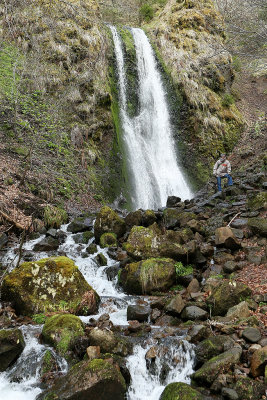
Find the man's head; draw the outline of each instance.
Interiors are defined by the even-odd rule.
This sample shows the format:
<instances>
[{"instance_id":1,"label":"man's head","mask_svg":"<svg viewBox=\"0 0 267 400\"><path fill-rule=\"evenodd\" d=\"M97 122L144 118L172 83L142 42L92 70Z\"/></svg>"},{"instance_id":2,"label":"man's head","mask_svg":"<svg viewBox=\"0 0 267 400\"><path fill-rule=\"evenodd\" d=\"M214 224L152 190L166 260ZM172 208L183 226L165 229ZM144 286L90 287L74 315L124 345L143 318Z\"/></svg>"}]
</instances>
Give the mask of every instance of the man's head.
<instances>
[{"instance_id":1,"label":"man's head","mask_svg":"<svg viewBox=\"0 0 267 400\"><path fill-rule=\"evenodd\" d=\"M227 158L225 153L222 153L221 155L221 159L224 160Z\"/></svg>"}]
</instances>

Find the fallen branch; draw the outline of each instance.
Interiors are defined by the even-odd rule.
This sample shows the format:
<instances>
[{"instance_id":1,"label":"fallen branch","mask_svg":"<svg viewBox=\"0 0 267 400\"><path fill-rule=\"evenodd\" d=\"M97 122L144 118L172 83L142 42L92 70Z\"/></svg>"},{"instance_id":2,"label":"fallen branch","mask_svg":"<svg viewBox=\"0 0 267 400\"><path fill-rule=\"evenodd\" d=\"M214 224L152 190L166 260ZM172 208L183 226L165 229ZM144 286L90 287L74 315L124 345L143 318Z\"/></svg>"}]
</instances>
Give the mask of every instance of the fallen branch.
<instances>
[{"instance_id":1,"label":"fallen branch","mask_svg":"<svg viewBox=\"0 0 267 400\"><path fill-rule=\"evenodd\" d=\"M26 228L23 226L19 223L15 221L9 216L7 214L0 210L0 215L6 220L16 226L16 228L23 231Z\"/></svg>"},{"instance_id":2,"label":"fallen branch","mask_svg":"<svg viewBox=\"0 0 267 400\"><path fill-rule=\"evenodd\" d=\"M235 220L235 218L241 214L241 212L240 212L236 214L231 220L228 224L227 226L230 227L231 223Z\"/></svg>"}]
</instances>

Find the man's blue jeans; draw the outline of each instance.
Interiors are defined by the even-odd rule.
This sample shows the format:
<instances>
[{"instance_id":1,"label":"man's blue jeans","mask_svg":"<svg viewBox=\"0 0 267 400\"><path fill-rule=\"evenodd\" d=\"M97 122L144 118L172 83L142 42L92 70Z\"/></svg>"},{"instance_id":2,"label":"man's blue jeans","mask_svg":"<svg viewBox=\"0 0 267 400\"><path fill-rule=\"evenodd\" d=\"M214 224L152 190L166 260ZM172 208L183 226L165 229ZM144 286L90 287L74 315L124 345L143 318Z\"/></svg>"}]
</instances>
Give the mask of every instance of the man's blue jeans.
<instances>
[{"instance_id":1,"label":"man's blue jeans","mask_svg":"<svg viewBox=\"0 0 267 400\"><path fill-rule=\"evenodd\" d=\"M221 180L222 178L226 178L228 179L227 186L231 186L233 185L233 181L231 175L227 174L226 174L222 177L217 177L217 181L218 191L222 191L221 186Z\"/></svg>"}]
</instances>

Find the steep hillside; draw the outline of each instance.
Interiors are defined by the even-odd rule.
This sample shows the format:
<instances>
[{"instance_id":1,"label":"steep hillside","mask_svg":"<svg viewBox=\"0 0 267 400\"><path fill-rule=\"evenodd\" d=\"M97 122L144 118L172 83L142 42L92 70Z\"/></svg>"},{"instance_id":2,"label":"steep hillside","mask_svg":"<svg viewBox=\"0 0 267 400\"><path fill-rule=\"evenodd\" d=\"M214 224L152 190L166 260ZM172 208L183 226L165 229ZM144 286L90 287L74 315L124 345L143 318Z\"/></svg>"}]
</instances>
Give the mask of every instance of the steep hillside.
<instances>
[{"instance_id":1,"label":"steep hillside","mask_svg":"<svg viewBox=\"0 0 267 400\"><path fill-rule=\"evenodd\" d=\"M95 206L102 197L108 198L114 196L110 182L110 154L114 133L110 107L111 100L108 76L109 53L107 37L101 23L98 5L94 0L80 1L73 0L67 1L29 0L19 1L12 0L0 10L1 31L0 94L2 106L0 119L1 127L2 179L1 200L5 205L5 196L12 202L12 193L19 198L21 192L31 193L40 198L40 202L49 201L66 205L66 200L73 200L82 207Z\"/></svg>"}]
</instances>

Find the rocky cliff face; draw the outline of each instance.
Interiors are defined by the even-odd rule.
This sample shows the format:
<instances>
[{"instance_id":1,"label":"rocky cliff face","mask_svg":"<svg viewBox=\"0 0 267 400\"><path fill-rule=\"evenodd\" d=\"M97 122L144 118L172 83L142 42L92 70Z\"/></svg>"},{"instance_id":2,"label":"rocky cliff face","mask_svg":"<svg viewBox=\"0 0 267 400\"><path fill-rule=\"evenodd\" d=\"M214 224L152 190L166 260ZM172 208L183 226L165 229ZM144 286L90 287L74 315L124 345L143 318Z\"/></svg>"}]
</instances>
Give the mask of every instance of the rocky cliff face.
<instances>
[{"instance_id":1,"label":"rocky cliff face","mask_svg":"<svg viewBox=\"0 0 267 400\"><path fill-rule=\"evenodd\" d=\"M166 72L170 75L176 91L182 94L182 98L179 135L188 145L184 152L184 157L196 160L196 167L191 164L199 181L204 182L209 173L209 165L218 155L218 151L229 151L237 140L242 124L242 118L234 104L234 98L231 92L231 87L234 77L231 57L224 45L225 34L222 19L216 10L212 1L208 0L169 0L163 10L158 11L149 24L144 26L156 48L157 53L166 66Z\"/></svg>"}]
</instances>

